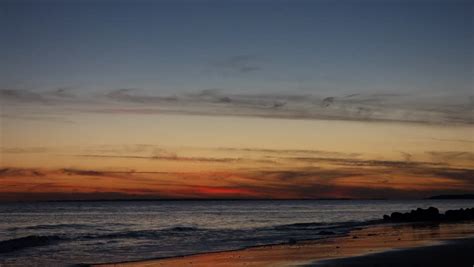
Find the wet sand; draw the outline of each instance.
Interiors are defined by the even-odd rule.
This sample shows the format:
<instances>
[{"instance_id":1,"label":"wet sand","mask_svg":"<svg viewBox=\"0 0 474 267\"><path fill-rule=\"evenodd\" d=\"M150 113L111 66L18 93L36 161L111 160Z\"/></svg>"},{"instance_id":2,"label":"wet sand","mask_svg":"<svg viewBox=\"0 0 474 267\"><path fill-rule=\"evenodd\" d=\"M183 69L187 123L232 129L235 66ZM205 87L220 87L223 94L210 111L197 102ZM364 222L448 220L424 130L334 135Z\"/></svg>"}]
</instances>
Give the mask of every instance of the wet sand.
<instances>
[{"instance_id":1,"label":"wet sand","mask_svg":"<svg viewBox=\"0 0 474 267\"><path fill-rule=\"evenodd\" d=\"M439 224L425 223L399 224L381 224L351 231L347 236L339 237L331 237L320 240L300 242L293 244L274 245L253 247L240 250L199 254L187 256L132 262L95 265L103 267L108 266L193 266L197 267L212 266L339 266L445 266L446 263L460 261L452 266L461 266L461 259L465 265L474 257L474 249L468 249L473 247L474 241L474 222L464 223L443 223ZM473 266L474 261L467 266Z\"/></svg>"},{"instance_id":2,"label":"wet sand","mask_svg":"<svg viewBox=\"0 0 474 267\"><path fill-rule=\"evenodd\" d=\"M384 266L388 267L411 266L422 266L439 267L443 266L470 267L474 266L474 238L462 239L447 241L437 245L418 247L409 249L395 250L384 252L353 257L336 259L316 262L306 266L329 267L367 267Z\"/></svg>"}]
</instances>

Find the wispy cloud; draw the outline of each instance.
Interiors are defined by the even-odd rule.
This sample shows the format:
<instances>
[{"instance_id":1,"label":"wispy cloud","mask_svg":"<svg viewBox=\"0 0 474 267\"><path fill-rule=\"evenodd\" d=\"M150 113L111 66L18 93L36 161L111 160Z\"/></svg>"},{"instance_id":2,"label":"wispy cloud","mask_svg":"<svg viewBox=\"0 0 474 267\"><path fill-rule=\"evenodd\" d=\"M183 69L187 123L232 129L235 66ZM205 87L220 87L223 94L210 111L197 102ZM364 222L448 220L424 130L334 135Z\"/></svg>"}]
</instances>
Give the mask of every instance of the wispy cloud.
<instances>
[{"instance_id":1,"label":"wispy cloud","mask_svg":"<svg viewBox=\"0 0 474 267\"><path fill-rule=\"evenodd\" d=\"M474 152L468 151L428 151L430 152L426 152L433 157L436 161L446 162L455 161L461 161L474 162Z\"/></svg>"},{"instance_id":2,"label":"wispy cloud","mask_svg":"<svg viewBox=\"0 0 474 267\"><path fill-rule=\"evenodd\" d=\"M22 168L0 168L0 178L5 177L21 177L38 176L42 176L44 175L42 171L36 169Z\"/></svg>"},{"instance_id":3,"label":"wispy cloud","mask_svg":"<svg viewBox=\"0 0 474 267\"><path fill-rule=\"evenodd\" d=\"M101 171L90 170L74 169L61 169L60 171L65 174L69 175L73 175L92 176L101 176L106 174L105 172Z\"/></svg>"},{"instance_id":4,"label":"wispy cloud","mask_svg":"<svg viewBox=\"0 0 474 267\"><path fill-rule=\"evenodd\" d=\"M24 104L28 103L43 104L51 105L52 104L59 104L63 102L68 101L75 99L77 96L73 94L72 89L68 88L58 88L47 91L35 92L29 90L13 89L0 89L0 103L9 103Z\"/></svg>"},{"instance_id":5,"label":"wispy cloud","mask_svg":"<svg viewBox=\"0 0 474 267\"><path fill-rule=\"evenodd\" d=\"M246 116L293 119L312 119L374 121L390 121L420 123L446 123L473 124L473 104L464 98L428 97L408 95L382 94L363 95L359 94L338 97L334 96L324 97L315 95L279 94L226 94L221 90L214 89L212 90L204 90L198 93L173 96L158 97L154 96L140 96L121 93L121 100L129 99L129 103L156 104L161 104L161 107L142 105L142 107L117 110L110 109L109 113L120 112L133 112L150 114L171 113L224 116ZM107 109L102 109L102 112L107 112Z\"/></svg>"},{"instance_id":6,"label":"wispy cloud","mask_svg":"<svg viewBox=\"0 0 474 267\"><path fill-rule=\"evenodd\" d=\"M75 122L66 118L61 115L57 115L53 116L46 114L40 114L40 113L33 115L26 115L19 113L21 114L0 114L0 118L8 119L13 120L37 121L44 122L52 123L69 124L74 124ZM17 112L12 112L15 113Z\"/></svg>"},{"instance_id":7,"label":"wispy cloud","mask_svg":"<svg viewBox=\"0 0 474 267\"><path fill-rule=\"evenodd\" d=\"M140 196L138 197L191 198L239 197L244 198L322 198L338 197L361 198L397 198L426 197L434 194L471 192L474 188L474 170L417 164L407 169L387 163L382 169L377 164L369 168L365 166L319 167L284 167L265 169L256 169L248 168L222 172L193 171L183 172L156 172L114 171L73 168L65 169L6 168L0 169L0 199L5 199L12 195L24 194L23 199L28 199L45 192L51 193L49 197L53 199L66 192L86 194L97 193L95 199L114 191L124 197Z\"/></svg>"},{"instance_id":8,"label":"wispy cloud","mask_svg":"<svg viewBox=\"0 0 474 267\"><path fill-rule=\"evenodd\" d=\"M47 103L47 100L42 94L24 90L1 89L0 89L0 101L4 103L6 102L27 103Z\"/></svg>"},{"instance_id":9,"label":"wispy cloud","mask_svg":"<svg viewBox=\"0 0 474 267\"><path fill-rule=\"evenodd\" d=\"M1 153L10 154L20 154L39 153L44 153L48 151L48 149L44 147L0 147L0 151Z\"/></svg>"},{"instance_id":10,"label":"wispy cloud","mask_svg":"<svg viewBox=\"0 0 474 267\"><path fill-rule=\"evenodd\" d=\"M436 138L432 138L432 140L434 140L444 142L462 143L467 143L474 144L474 140L462 139L444 139Z\"/></svg>"},{"instance_id":11,"label":"wispy cloud","mask_svg":"<svg viewBox=\"0 0 474 267\"><path fill-rule=\"evenodd\" d=\"M163 97L159 96L147 96L139 95L135 94L136 90L137 89L118 89L110 92L106 94L106 97L111 99L113 100L127 102L146 104L156 104L164 102L173 102L178 100L177 97L173 96L167 96Z\"/></svg>"},{"instance_id":12,"label":"wispy cloud","mask_svg":"<svg viewBox=\"0 0 474 267\"><path fill-rule=\"evenodd\" d=\"M280 155L311 155L315 155L327 157L340 157L353 158L361 155L358 153L348 153L332 151L315 150L307 149L276 149L254 148L240 148L224 147L215 149L217 150L235 152L239 152L260 153L273 155L275 154Z\"/></svg>"},{"instance_id":13,"label":"wispy cloud","mask_svg":"<svg viewBox=\"0 0 474 267\"><path fill-rule=\"evenodd\" d=\"M274 163L274 161L262 159L255 159L233 158L221 158L215 157L217 158L209 157L186 157L175 155L168 156L164 155L143 156L133 155L103 155L85 154L80 155L76 155L77 157L96 158L111 158L134 159L141 159L161 161L171 161L192 162L196 162L219 163L226 163L249 162L270 163Z\"/></svg>"},{"instance_id":14,"label":"wispy cloud","mask_svg":"<svg viewBox=\"0 0 474 267\"><path fill-rule=\"evenodd\" d=\"M88 112L118 114L124 113L153 115L160 114L175 114L221 116L237 116L294 119L369 121L385 121L419 123L454 124L472 124L474 120L474 103L470 97L452 96L401 95L393 94L355 94L339 96L327 96L307 94L244 94L226 93L222 90L216 89L208 89L190 93L184 93L173 95L164 95L146 94L138 89L116 89L105 93L100 97L91 95L81 96L75 95L68 91L59 89L52 92L45 92L41 93L17 90L0 90L4 102L24 106L31 104L46 106L46 104L55 103L51 109L73 112ZM16 114L4 114L12 117Z\"/></svg>"},{"instance_id":15,"label":"wispy cloud","mask_svg":"<svg viewBox=\"0 0 474 267\"><path fill-rule=\"evenodd\" d=\"M401 161L393 160L368 160L349 158L344 158L322 157L279 157L283 160L288 160L301 162L314 163L321 163L326 162L341 166L346 166L369 167L391 167L406 168L415 167L423 165L438 166L436 165L443 166L443 163L425 162L413 161L399 160Z\"/></svg>"},{"instance_id":16,"label":"wispy cloud","mask_svg":"<svg viewBox=\"0 0 474 267\"><path fill-rule=\"evenodd\" d=\"M221 71L243 73L247 73L254 72L258 71L262 69L261 63L262 63L260 58L256 56L252 55L235 55L237 56L232 56L220 61L211 64Z\"/></svg>"}]
</instances>

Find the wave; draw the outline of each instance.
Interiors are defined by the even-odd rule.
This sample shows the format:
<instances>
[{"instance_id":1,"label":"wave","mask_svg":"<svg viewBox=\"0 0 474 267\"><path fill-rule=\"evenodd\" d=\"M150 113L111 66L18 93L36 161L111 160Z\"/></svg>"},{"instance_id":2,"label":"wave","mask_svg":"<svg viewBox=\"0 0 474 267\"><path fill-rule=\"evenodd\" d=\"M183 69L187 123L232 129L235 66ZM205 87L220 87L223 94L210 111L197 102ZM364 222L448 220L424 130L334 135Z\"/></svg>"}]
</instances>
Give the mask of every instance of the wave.
<instances>
[{"instance_id":1,"label":"wave","mask_svg":"<svg viewBox=\"0 0 474 267\"><path fill-rule=\"evenodd\" d=\"M11 239L3 241L0 241L0 253L6 253L32 247L43 246L56 242L62 239L60 236L53 235L51 236L31 235L24 237Z\"/></svg>"},{"instance_id":2,"label":"wave","mask_svg":"<svg viewBox=\"0 0 474 267\"><path fill-rule=\"evenodd\" d=\"M292 224L280 225L273 226L274 229L283 230L305 230L324 228L337 225L340 225L340 223L296 223Z\"/></svg>"},{"instance_id":3,"label":"wave","mask_svg":"<svg viewBox=\"0 0 474 267\"><path fill-rule=\"evenodd\" d=\"M63 241L95 241L95 240L108 242L114 240L118 241L122 239L129 240L144 240L152 242L165 244L171 242L194 244L199 245L204 241L216 248L232 248L245 247L257 245L267 245L318 239L330 236L347 234L351 230L362 226L379 223L380 219L371 221L359 222L352 221L333 223L298 223L283 225L278 225L246 229L211 229L188 226L177 226L160 229L133 230L104 233L104 231L97 228L92 232L87 233L70 231L56 235L34 235L2 241L0 241L0 253L10 252L31 247L44 246ZM93 227L90 225L59 224L61 225L38 225L21 229L47 230L67 227L76 229L87 227ZM230 243L232 247L227 247Z\"/></svg>"},{"instance_id":4,"label":"wave","mask_svg":"<svg viewBox=\"0 0 474 267\"><path fill-rule=\"evenodd\" d=\"M75 230L80 229L97 229L97 225L89 224L64 223L62 224L41 224L29 226L7 228L6 230L9 231L13 231L34 230L55 230L66 229L70 228ZM118 223L108 223L103 225L103 226L108 227L113 227L120 226L129 227L134 226L130 224Z\"/></svg>"},{"instance_id":5,"label":"wave","mask_svg":"<svg viewBox=\"0 0 474 267\"><path fill-rule=\"evenodd\" d=\"M176 226L178 227L174 227L165 229L166 230L172 231L185 232L194 231L207 230L205 229L194 227Z\"/></svg>"},{"instance_id":6,"label":"wave","mask_svg":"<svg viewBox=\"0 0 474 267\"><path fill-rule=\"evenodd\" d=\"M309 230L332 229L337 229L350 228L360 226L364 226L373 224L377 224L382 222L382 220L368 220L366 221L348 221L342 222L320 223L296 223L292 224L280 225L273 226L274 229L285 231L286 230L290 231L293 230Z\"/></svg>"},{"instance_id":7,"label":"wave","mask_svg":"<svg viewBox=\"0 0 474 267\"><path fill-rule=\"evenodd\" d=\"M93 228L96 226L85 224L42 224L44 225L39 224L41 225L37 225L22 227L13 227L6 229L9 231L33 230L51 230L67 228L79 229L84 228Z\"/></svg>"}]
</instances>

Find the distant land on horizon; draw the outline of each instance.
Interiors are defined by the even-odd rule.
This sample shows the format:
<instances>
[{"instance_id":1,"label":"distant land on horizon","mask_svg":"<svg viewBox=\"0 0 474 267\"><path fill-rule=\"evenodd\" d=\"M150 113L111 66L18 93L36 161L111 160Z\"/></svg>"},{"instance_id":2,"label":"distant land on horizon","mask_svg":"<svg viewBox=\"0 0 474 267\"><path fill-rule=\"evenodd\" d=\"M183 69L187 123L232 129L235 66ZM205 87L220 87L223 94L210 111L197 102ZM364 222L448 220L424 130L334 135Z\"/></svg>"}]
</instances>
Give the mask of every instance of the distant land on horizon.
<instances>
[{"instance_id":1,"label":"distant land on horizon","mask_svg":"<svg viewBox=\"0 0 474 267\"><path fill-rule=\"evenodd\" d=\"M430 197L427 199L474 199L474 194L461 194L457 195L439 195Z\"/></svg>"}]
</instances>

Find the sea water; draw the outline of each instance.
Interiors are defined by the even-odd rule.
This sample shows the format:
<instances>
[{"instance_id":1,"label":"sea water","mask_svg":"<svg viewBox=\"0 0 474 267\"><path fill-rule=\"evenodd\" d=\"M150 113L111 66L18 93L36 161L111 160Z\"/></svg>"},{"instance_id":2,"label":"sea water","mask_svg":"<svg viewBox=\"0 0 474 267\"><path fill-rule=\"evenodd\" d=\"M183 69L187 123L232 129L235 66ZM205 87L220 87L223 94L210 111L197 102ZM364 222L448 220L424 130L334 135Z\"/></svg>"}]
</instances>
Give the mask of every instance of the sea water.
<instances>
[{"instance_id":1,"label":"sea water","mask_svg":"<svg viewBox=\"0 0 474 267\"><path fill-rule=\"evenodd\" d=\"M83 263L101 263L139 260L192 254L196 253L237 249L245 247L324 238L337 235L342 235L354 228L379 222L383 215L396 211L406 212L419 207L424 208L431 206L439 208L441 212L450 209L474 207L474 200L406 200L402 201L374 200L359 201L355 200L298 200L274 201L270 200L246 201L231 200L227 201L124 201L68 202L6 203L0 204L0 266L65 266Z\"/></svg>"}]
</instances>

